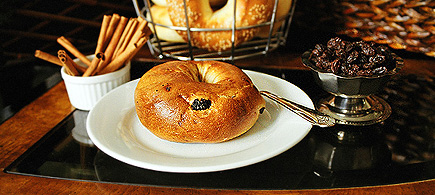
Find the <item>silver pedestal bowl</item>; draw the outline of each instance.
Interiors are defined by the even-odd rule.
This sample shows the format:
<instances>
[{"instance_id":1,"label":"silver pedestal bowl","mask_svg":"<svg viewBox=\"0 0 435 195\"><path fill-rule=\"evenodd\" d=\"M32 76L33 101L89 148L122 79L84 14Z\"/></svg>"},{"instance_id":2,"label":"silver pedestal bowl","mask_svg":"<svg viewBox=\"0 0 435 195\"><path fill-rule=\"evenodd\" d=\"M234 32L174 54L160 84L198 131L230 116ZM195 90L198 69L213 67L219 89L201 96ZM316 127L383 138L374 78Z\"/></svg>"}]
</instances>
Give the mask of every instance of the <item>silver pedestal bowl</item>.
<instances>
[{"instance_id":1,"label":"silver pedestal bowl","mask_svg":"<svg viewBox=\"0 0 435 195\"><path fill-rule=\"evenodd\" d=\"M340 124L360 126L374 124L383 121L389 117L391 113L391 108L388 103L374 94L378 93L385 85L391 76L397 73L403 66L403 59L394 54L393 55L396 59L396 68L384 74L367 77L368 76L341 76L322 70L314 65L309 59L312 50L303 53L302 58L303 64L311 69L317 84L323 88L327 92L331 94L331 96L320 100L316 106L319 111L332 117Z\"/></svg>"}]
</instances>

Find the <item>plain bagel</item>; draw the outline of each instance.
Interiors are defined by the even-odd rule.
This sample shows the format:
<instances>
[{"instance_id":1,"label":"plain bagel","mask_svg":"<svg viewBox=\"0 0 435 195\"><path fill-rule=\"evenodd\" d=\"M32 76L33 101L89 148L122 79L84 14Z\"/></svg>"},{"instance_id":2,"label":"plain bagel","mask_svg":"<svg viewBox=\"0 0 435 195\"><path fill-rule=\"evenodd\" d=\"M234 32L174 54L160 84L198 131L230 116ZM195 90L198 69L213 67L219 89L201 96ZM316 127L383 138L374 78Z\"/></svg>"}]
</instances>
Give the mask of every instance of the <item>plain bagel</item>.
<instances>
[{"instance_id":1,"label":"plain bagel","mask_svg":"<svg viewBox=\"0 0 435 195\"><path fill-rule=\"evenodd\" d=\"M172 61L154 67L143 75L137 85L134 96L137 115L142 124L155 135L163 139L176 142L195 143L216 143L232 139L246 132L254 125L265 106L264 100L247 75L237 67L223 62L211 61Z\"/></svg>"},{"instance_id":2,"label":"plain bagel","mask_svg":"<svg viewBox=\"0 0 435 195\"><path fill-rule=\"evenodd\" d=\"M234 6L234 0L228 0L226 4L220 9L216 11L213 11L208 0L191 0L186 2L188 20L190 28L200 28L217 29L215 28L231 29L233 24ZM275 0L236 0L236 27L246 27L263 23L270 20L272 13ZM230 49L232 46L232 30L227 30L225 31L191 31L191 42L193 46L211 51L222 51ZM184 0L168 0L166 1L170 18L174 26L186 26L186 14L184 10ZM260 28L248 28L241 30L237 30L234 39L234 46L238 46L240 44L253 38ZM182 36L184 40L188 40L187 31L176 31Z\"/></svg>"},{"instance_id":3,"label":"plain bagel","mask_svg":"<svg viewBox=\"0 0 435 195\"><path fill-rule=\"evenodd\" d=\"M185 42L185 40L174 30L169 28L167 28L172 26L174 26L173 25L169 17L168 11L168 7L161 6L156 4L152 6L146 16L149 21L151 21L151 19L150 12L152 15L152 21L156 24L166 25L164 26L155 25L153 28L153 24L151 23L148 24L149 28L156 34L160 40L163 40L171 42ZM155 26L155 32L154 32L154 28Z\"/></svg>"}]
</instances>

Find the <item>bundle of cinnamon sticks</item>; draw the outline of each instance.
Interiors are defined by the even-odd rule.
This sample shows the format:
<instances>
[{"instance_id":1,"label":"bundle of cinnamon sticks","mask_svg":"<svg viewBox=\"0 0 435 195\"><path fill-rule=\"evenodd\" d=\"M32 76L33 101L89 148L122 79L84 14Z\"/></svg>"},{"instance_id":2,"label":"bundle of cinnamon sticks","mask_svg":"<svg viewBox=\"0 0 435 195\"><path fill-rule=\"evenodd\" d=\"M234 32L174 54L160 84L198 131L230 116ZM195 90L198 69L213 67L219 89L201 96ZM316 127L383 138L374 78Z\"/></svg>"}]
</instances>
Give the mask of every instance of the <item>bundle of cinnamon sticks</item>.
<instances>
[{"instance_id":1,"label":"bundle of cinnamon sticks","mask_svg":"<svg viewBox=\"0 0 435 195\"><path fill-rule=\"evenodd\" d=\"M151 35L151 31L148 27L146 21L140 17L127 19L128 18L115 14L111 15L104 15L93 60L90 60L82 53L68 40L62 36L57 39L57 42L73 55L82 61L85 65L84 67L77 64L70 58L65 50L59 50L57 57L48 53L38 50L35 51L35 57L60 65L65 67L67 73L74 76L81 76L85 77L109 73L117 70L123 67L123 65L131 59L147 41L149 36Z\"/></svg>"}]
</instances>

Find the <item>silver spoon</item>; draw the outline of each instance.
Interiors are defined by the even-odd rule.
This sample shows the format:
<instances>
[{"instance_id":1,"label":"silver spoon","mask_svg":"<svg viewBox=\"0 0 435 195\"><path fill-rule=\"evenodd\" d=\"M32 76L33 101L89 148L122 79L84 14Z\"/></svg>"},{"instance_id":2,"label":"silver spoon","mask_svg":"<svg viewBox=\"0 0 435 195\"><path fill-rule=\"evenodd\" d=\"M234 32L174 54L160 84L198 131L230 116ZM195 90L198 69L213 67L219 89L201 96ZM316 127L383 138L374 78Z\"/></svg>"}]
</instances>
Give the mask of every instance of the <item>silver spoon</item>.
<instances>
[{"instance_id":1,"label":"silver spoon","mask_svg":"<svg viewBox=\"0 0 435 195\"><path fill-rule=\"evenodd\" d=\"M267 91L260 91L260 94L272 100L298 115L312 124L315 125L322 127L327 127L334 126L336 123L335 119L331 117L316 110L311 109L276 95Z\"/></svg>"}]
</instances>

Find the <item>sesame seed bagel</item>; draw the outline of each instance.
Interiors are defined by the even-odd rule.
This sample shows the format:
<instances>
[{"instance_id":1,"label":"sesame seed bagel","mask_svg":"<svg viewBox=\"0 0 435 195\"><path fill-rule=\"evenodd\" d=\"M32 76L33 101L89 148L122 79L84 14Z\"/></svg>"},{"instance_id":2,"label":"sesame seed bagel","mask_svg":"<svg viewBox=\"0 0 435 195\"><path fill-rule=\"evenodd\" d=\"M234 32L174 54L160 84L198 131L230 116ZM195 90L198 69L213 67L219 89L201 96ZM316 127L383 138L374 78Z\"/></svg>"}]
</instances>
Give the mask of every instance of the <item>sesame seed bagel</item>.
<instances>
[{"instance_id":1,"label":"sesame seed bagel","mask_svg":"<svg viewBox=\"0 0 435 195\"><path fill-rule=\"evenodd\" d=\"M234 7L235 0L228 0L226 4L220 9L216 11L213 11L208 0L191 0L186 1L187 15L190 28L201 28L216 29L218 28L231 29L233 25ZM261 24L270 20L273 10L275 0L236 0L236 27L244 27ZM230 49L232 46L232 30L226 30L224 31L191 31L191 44L194 46L211 51L221 51ZM167 0L168 12L171 20L174 26L186 26L186 15L184 7L184 0ZM236 46L253 38L260 28L246 28L246 29L235 31L234 44ZM176 31L182 36L184 40L188 41L187 31Z\"/></svg>"},{"instance_id":2,"label":"sesame seed bagel","mask_svg":"<svg viewBox=\"0 0 435 195\"><path fill-rule=\"evenodd\" d=\"M154 67L143 75L139 81L134 93L135 104L138 117L142 124L155 135L163 139L176 142L191 143L215 143L230 140L246 132L254 125L265 106L264 100L248 76L237 67L223 62L211 61L172 61Z\"/></svg>"}]
</instances>

